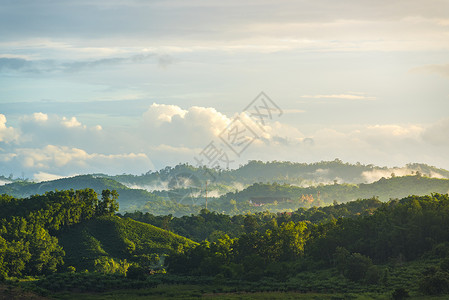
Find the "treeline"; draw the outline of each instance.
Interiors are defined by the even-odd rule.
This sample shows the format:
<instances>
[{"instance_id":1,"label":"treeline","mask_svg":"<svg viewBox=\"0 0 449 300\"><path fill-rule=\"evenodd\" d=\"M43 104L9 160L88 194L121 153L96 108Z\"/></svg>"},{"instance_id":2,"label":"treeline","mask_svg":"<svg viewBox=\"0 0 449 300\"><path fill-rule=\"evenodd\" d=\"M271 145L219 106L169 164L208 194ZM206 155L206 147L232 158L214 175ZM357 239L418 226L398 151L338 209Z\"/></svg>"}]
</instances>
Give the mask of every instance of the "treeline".
<instances>
[{"instance_id":1,"label":"treeline","mask_svg":"<svg viewBox=\"0 0 449 300\"><path fill-rule=\"evenodd\" d=\"M234 199L237 203L251 201L256 202L260 199L273 198L270 202L263 207L283 207L288 208L301 206L302 207L309 207L313 205L329 204L336 200L340 202L347 202L356 199L360 199L369 198L373 196L378 196L380 200L387 201L392 198L402 198L411 195L427 195L434 192L443 193L447 192L449 188L449 179L443 179L426 177L418 173L417 175L411 176L394 177L387 179L383 178L371 184L333 184L303 187L288 184L270 183L255 183L243 190L228 193L220 197L217 202L226 203Z\"/></svg>"},{"instance_id":2,"label":"treeline","mask_svg":"<svg viewBox=\"0 0 449 300\"><path fill-rule=\"evenodd\" d=\"M312 223L321 223L344 217L351 217L370 214L383 204L378 198L371 198L369 199L363 199L341 204L335 204L328 206L307 208L300 208L294 212L274 213L267 211L252 214L231 216L202 209L199 214L193 214L189 216L177 217L170 215L161 216L137 211L133 213L125 213L122 217L127 217L165 229L199 242L204 240L215 241L226 234L232 238L237 237L245 233L250 233L256 231L263 231L275 225L290 222L309 221Z\"/></svg>"},{"instance_id":3,"label":"treeline","mask_svg":"<svg viewBox=\"0 0 449 300\"><path fill-rule=\"evenodd\" d=\"M146 201L153 201L154 195L144 190L135 189L131 189L120 183L112 179L90 175L80 175L72 177L65 178L44 182L36 183L28 181L18 181L0 186L0 194L6 194L18 198L26 198L38 194L43 194L46 192L58 190L82 190L87 188L92 189L99 194L104 190L116 190L120 195L120 205L121 209L125 209L139 206Z\"/></svg>"},{"instance_id":4,"label":"treeline","mask_svg":"<svg viewBox=\"0 0 449 300\"><path fill-rule=\"evenodd\" d=\"M445 258L449 255L449 195L434 194L430 196L410 196L400 200L393 200L384 204L372 213L351 218L342 217L317 224L310 221L297 221L287 220L281 224L269 223L269 228L262 227L232 239L227 235L213 242L204 241L199 246L189 249L184 253L170 256L167 260L169 271L179 274L216 275L226 278L242 280L258 280L264 277L268 277L274 280L286 280L305 271L314 271L324 268L335 268L349 280L370 284L389 281L385 271L377 265L395 261L403 262L417 259L427 254ZM432 285L432 282L421 282L421 286ZM434 279L431 271L426 278ZM449 288L449 282L445 282L445 288Z\"/></svg>"},{"instance_id":5,"label":"treeline","mask_svg":"<svg viewBox=\"0 0 449 300\"><path fill-rule=\"evenodd\" d=\"M236 169L225 170L205 167L195 167L186 163L177 165L173 167L168 166L158 171L150 171L141 175L118 175L109 177L123 183L142 186L159 184L162 182L168 182L177 175L183 174L187 174L204 182L207 180L226 185L232 185L236 183L247 185L253 184L255 182L278 182L294 184L309 185L318 182L330 182L338 178L345 182L357 183L366 181L363 172L380 171L388 171L389 168L357 163L355 164L345 163L339 159L331 161L324 161L312 163L299 163L287 161L269 161L265 162L256 160L252 160ZM404 166L411 171L423 174L438 174L449 179L449 171L431 166L415 163Z\"/></svg>"},{"instance_id":6,"label":"treeline","mask_svg":"<svg viewBox=\"0 0 449 300\"><path fill-rule=\"evenodd\" d=\"M16 276L48 274L56 271L64 264L63 260L65 253L54 234L67 227L98 216L112 215L118 210L117 191L103 190L100 201L94 190L88 189L75 191L73 190L48 192L43 195L37 195L22 199L18 199L7 195L0 195L0 278Z\"/></svg>"},{"instance_id":7,"label":"treeline","mask_svg":"<svg viewBox=\"0 0 449 300\"><path fill-rule=\"evenodd\" d=\"M406 197L411 194L420 196L434 193L446 193L449 189L449 179L430 178L418 173L417 175L397 177L387 179L383 178L371 184L332 184L303 187L289 184L271 183L255 183L240 191L236 190L227 193L219 197L209 197L207 208L211 211L232 215L263 212L268 210L272 212L291 212L301 208L309 208L316 206L329 205L336 201L341 202L351 202L357 199L365 199L376 196L382 201ZM184 215L197 214L205 207L205 193L194 196L190 189L180 189L175 191L156 192L148 193L154 195L152 199L133 209L158 215L171 215L179 217ZM184 196L183 201L178 198Z\"/></svg>"}]
</instances>

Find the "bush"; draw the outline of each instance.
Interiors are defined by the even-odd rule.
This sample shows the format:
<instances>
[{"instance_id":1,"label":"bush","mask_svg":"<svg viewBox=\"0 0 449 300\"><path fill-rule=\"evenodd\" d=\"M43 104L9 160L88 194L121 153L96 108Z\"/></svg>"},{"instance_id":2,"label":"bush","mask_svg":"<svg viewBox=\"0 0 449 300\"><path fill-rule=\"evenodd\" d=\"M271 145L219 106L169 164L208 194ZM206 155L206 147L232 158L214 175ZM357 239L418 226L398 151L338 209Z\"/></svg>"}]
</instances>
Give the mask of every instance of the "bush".
<instances>
[{"instance_id":1,"label":"bush","mask_svg":"<svg viewBox=\"0 0 449 300\"><path fill-rule=\"evenodd\" d=\"M75 273L76 272L76 268L72 266L68 266L67 268L67 272L70 273Z\"/></svg>"},{"instance_id":2,"label":"bush","mask_svg":"<svg viewBox=\"0 0 449 300\"><path fill-rule=\"evenodd\" d=\"M106 290L125 289L130 287L137 288L152 287L158 284L154 282L144 281L138 281L127 278L121 275L113 274L87 273L55 273L33 283L39 288L41 288L55 292L71 291L92 292L101 292Z\"/></svg>"},{"instance_id":3,"label":"bush","mask_svg":"<svg viewBox=\"0 0 449 300\"><path fill-rule=\"evenodd\" d=\"M145 280L148 274L148 273L147 269L139 266L133 265L132 265L128 268L127 272L126 277L130 279L141 280Z\"/></svg>"},{"instance_id":4,"label":"bush","mask_svg":"<svg viewBox=\"0 0 449 300\"><path fill-rule=\"evenodd\" d=\"M400 300L405 299L410 297L408 291L401 287L394 290L392 294L392 298L395 300Z\"/></svg>"},{"instance_id":5,"label":"bush","mask_svg":"<svg viewBox=\"0 0 449 300\"><path fill-rule=\"evenodd\" d=\"M419 290L423 293L429 295L434 295L445 294L449 293L449 273L440 271L438 271L433 274L430 274L423 277L419 283Z\"/></svg>"},{"instance_id":6,"label":"bush","mask_svg":"<svg viewBox=\"0 0 449 300\"><path fill-rule=\"evenodd\" d=\"M381 277L380 271L378 267L374 265L371 265L366 272L365 279L366 283L371 284L377 284L379 281Z\"/></svg>"}]
</instances>

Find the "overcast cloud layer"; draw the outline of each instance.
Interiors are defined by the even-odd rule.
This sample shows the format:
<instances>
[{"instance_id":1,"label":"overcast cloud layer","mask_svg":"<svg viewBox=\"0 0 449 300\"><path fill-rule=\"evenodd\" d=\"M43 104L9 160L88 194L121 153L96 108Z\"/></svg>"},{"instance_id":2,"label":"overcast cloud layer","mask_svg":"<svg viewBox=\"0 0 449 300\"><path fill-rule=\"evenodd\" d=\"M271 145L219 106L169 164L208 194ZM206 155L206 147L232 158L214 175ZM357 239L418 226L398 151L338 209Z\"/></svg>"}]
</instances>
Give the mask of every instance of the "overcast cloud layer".
<instances>
[{"instance_id":1,"label":"overcast cloud layer","mask_svg":"<svg viewBox=\"0 0 449 300\"><path fill-rule=\"evenodd\" d=\"M413 162L423 162L449 169L449 117L449 1L300 1L278 0L246 1L116 1L2 1L0 15L0 175L19 174L38 180L83 173L140 173L180 162L195 162L194 157L212 141L220 142L219 135L235 117L248 118L241 110L263 89L285 113L271 121L253 144L241 156L232 157L234 168L250 159L272 160L317 161L338 158L347 161L393 166Z\"/></svg>"}]
</instances>

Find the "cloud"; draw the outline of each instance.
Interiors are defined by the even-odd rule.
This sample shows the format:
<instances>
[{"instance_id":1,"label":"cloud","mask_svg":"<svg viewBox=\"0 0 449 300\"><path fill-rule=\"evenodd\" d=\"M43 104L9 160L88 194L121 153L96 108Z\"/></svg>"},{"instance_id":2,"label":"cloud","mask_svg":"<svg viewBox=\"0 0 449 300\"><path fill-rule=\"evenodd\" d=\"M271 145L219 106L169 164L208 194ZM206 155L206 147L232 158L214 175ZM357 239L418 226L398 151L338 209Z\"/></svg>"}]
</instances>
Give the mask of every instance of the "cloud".
<instances>
[{"instance_id":1,"label":"cloud","mask_svg":"<svg viewBox=\"0 0 449 300\"><path fill-rule=\"evenodd\" d=\"M77 117L73 117L70 119L68 119L65 117L64 116L61 122L62 125L69 128L74 127L80 127L81 125L81 123L75 118Z\"/></svg>"},{"instance_id":2,"label":"cloud","mask_svg":"<svg viewBox=\"0 0 449 300\"><path fill-rule=\"evenodd\" d=\"M6 117L0 114L0 136L5 140L16 142L3 145L0 151L1 171L5 174L25 172L28 176L36 174L36 179L44 178L46 173L61 176L97 172L105 172L113 174L130 173L144 173L156 167L160 168L182 162L196 163L194 159L211 142L225 151L232 162L231 168L250 159L271 160L287 160L309 162L339 158L345 161L393 165L405 164L411 162L423 162L444 167L449 161L442 150L446 149L449 145L446 137L449 130L449 123L447 119L431 124L383 124L323 126L301 130L297 126L287 123L288 119L271 120L262 129L255 125L250 117L244 113L239 113L229 116L212 107L192 106L185 108L175 105L153 103L142 113L141 117L132 124L120 125L88 125L81 121L81 116L61 116L39 112L24 116L19 120L17 129L6 126ZM251 128L259 137L239 156L232 152L221 138L224 130L235 118L239 118ZM370 180L386 174L366 174L366 180Z\"/></svg>"},{"instance_id":3,"label":"cloud","mask_svg":"<svg viewBox=\"0 0 449 300\"><path fill-rule=\"evenodd\" d=\"M11 48L18 48L16 44L27 43L22 49L31 49L26 46L33 45L36 53L45 49L79 55L84 51L98 52L102 48L119 48L123 52L137 47L178 51L230 51L275 52L280 50L289 51L293 49L328 51L406 50L447 49L449 45L446 34L449 7L444 1L430 0L424 4L420 1L402 1L391 3L385 0L376 2L351 0L340 3L326 0L307 3L303 1L277 1L273 0L256 2L226 1L171 1L146 3L142 1L113 1L109 3L71 0L56 4L51 1L40 1L38 5L33 3L4 5L0 14L0 34L7 45L15 43ZM36 39L51 41L36 43Z\"/></svg>"},{"instance_id":4,"label":"cloud","mask_svg":"<svg viewBox=\"0 0 449 300\"><path fill-rule=\"evenodd\" d=\"M5 70L21 70L32 71L32 62L25 59L19 58L0 57L0 71Z\"/></svg>"},{"instance_id":5,"label":"cloud","mask_svg":"<svg viewBox=\"0 0 449 300\"><path fill-rule=\"evenodd\" d=\"M166 54L164 55L160 55L158 58L158 64L161 68L165 69L169 66L174 63L174 60L172 56Z\"/></svg>"},{"instance_id":6,"label":"cloud","mask_svg":"<svg viewBox=\"0 0 449 300\"><path fill-rule=\"evenodd\" d=\"M187 111L182 109L178 106L153 103L147 111L143 115L144 119L150 123L154 123L153 122L157 125L161 125L162 123L166 122L170 123L175 115L183 119Z\"/></svg>"},{"instance_id":7,"label":"cloud","mask_svg":"<svg viewBox=\"0 0 449 300\"><path fill-rule=\"evenodd\" d=\"M59 176L66 176L71 174L94 173L100 172L113 174L130 173L136 172L143 173L155 167L146 154L142 153L107 154L97 153L89 153L82 149L63 146L48 145L42 148L20 148L16 149L14 155L0 154L0 158L7 167L13 167L19 170L27 170L28 173L34 173L35 178L42 179L45 174L61 174Z\"/></svg>"},{"instance_id":8,"label":"cloud","mask_svg":"<svg viewBox=\"0 0 449 300\"><path fill-rule=\"evenodd\" d=\"M174 59L169 55L156 55L152 53L141 53L123 57L111 57L86 60L67 61L68 58L64 60L46 59L29 59L13 57L0 57L0 72L5 71L12 71L30 73L52 73L57 72L74 73L92 69L117 66L123 64L141 64L152 58L156 58L156 61L159 66L165 68L169 65L174 63ZM93 57L99 56L95 53Z\"/></svg>"},{"instance_id":9,"label":"cloud","mask_svg":"<svg viewBox=\"0 0 449 300\"><path fill-rule=\"evenodd\" d=\"M38 182L49 181L58 179L66 177L67 176L64 176L53 174L48 173L40 171L38 173L34 174L33 179L34 182Z\"/></svg>"},{"instance_id":10,"label":"cloud","mask_svg":"<svg viewBox=\"0 0 449 300\"><path fill-rule=\"evenodd\" d=\"M420 73L435 74L440 75L445 77L449 77L449 64L435 64L433 65L428 65L417 67L414 68L410 70L410 72L415 73Z\"/></svg>"},{"instance_id":11,"label":"cloud","mask_svg":"<svg viewBox=\"0 0 449 300\"><path fill-rule=\"evenodd\" d=\"M449 144L448 134L449 130L449 118L446 118L439 121L425 129L422 133L422 138L426 141L433 145L438 146L448 146Z\"/></svg>"},{"instance_id":12,"label":"cloud","mask_svg":"<svg viewBox=\"0 0 449 300\"><path fill-rule=\"evenodd\" d=\"M7 120L5 115L1 114L0 115L0 143L3 142L7 143L17 141L19 134L16 129L12 127L8 127L6 124Z\"/></svg>"},{"instance_id":13,"label":"cloud","mask_svg":"<svg viewBox=\"0 0 449 300\"><path fill-rule=\"evenodd\" d=\"M153 103L143 115L143 120L142 129L145 135L151 140L154 145L162 144L174 146L184 146L195 147L200 144L206 144L212 139L216 137L227 125L231 120L225 115L210 107L203 107L193 106L187 109L183 109L178 106L172 105L159 104Z\"/></svg>"},{"instance_id":14,"label":"cloud","mask_svg":"<svg viewBox=\"0 0 449 300\"><path fill-rule=\"evenodd\" d=\"M397 176L402 176L411 175L413 170L405 167L403 168L390 168L383 170L379 170L365 171L361 173L363 180L367 183L371 183L377 181L383 177L384 178L390 178L393 173Z\"/></svg>"},{"instance_id":15,"label":"cloud","mask_svg":"<svg viewBox=\"0 0 449 300\"><path fill-rule=\"evenodd\" d=\"M390 178L394 173L394 176L405 176L414 174L416 171L416 169L412 169L407 167L404 167L400 168L397 167L393 168L388 168L369 171L362 172L362 176L363 180L367 183L371 183L377 181L383 177L384 178ZM440 174L433 171L431 171L431 173L425 175L429 175L434 178L445 178L444 176Z\"/></svg>"},{"instance_id":16,"label":"cloud","mask_svg":"<svg viewBox=\"0 0 449 300\"><path fill-rule=\"evenodd\" d=\"M12 181L0 179L0 186L11 183Z\"/></svg>"},{"instance_id":17,"label":"cloud","mask_svg":"<svg viewBox=\"0 0 449 300\"><path fill-rule=\"evenodd\" d=\"M37 113L33 113L33 119L38 122L44 122L48 121L48 115L41 112Z\"/></svg>"},{"instance_id":18,"label":"cloud","mask_svg":"<svg viewBox=\"0 0 449 300\"><path fill-rule=\"evenodd\" d=\"M283 109L283 113L290 114L304 113L307 111L300 109Z\"/></svg>"},{"instance_id":19,"label":"cloud","mask_svg":"<svg viewBox=\"0 0 449 300\"><path fill-rule=\"evenodd\" d=\"M338 99L357 100L374 100L377 98L375 97L371 97L358 94L359 95L349 94L332 94L328 95L305 95L301 96L302 98L321 99Z\"/></svg>"},{"instance_id":20,"label":"cloud","mask_svg":"<svg viewBox=\"0 0 449 300\"><path fill-rule=\"evenodd\" d=\"M63 146L67 146L87 148L91 151L95 151L94 148L98 150L98 145L104 142L104 138L110 138L101 134L102 129L101 125L88 126L83 124L74 116L70 117L46 114L41 112L30 114L20 118L19 127L21 132L20 141L22 146L38 147L42 147L49 144Z\"/></svg>"}]
</instances>

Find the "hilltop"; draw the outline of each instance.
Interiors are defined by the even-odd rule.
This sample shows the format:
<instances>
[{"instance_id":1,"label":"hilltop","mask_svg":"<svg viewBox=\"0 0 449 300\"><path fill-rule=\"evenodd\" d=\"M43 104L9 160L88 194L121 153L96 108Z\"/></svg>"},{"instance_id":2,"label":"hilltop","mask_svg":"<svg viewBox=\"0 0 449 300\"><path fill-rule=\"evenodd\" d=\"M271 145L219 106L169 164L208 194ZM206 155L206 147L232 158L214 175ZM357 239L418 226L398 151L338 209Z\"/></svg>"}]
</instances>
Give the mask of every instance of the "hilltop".
<instances>
[{"instance_id":1,"label":"hilltop","mask_svg":"<svg viewBox=\"0 0 449 300\"><path fill-rule=\"evenodd\" d=\"M6 195L0 196L0 279L9 276L38 275L52 273L59 270L73 269L106 272L112 271L124 274L132 264L147 267L158 264L161 256L181 252L197 243L190 240L154 226L114 215L118 208L116 191L103 190L99 200L97 193L91 189L48 192L42 195L36 195L25 198L16 198Z\"/></svg>"},{"instance_id":2,"label":"hilltop","mask_svg":"<svg viewBox=\"0 0 449 300\"><path fill-rule=\"evenodd\" d=\"M171 214L177 216L188 215L198 212L205 207L206 195L208 199L208 209L233 215L241 213L262 211L268 209L272 211L295 210L300 207L327 205L335 201L339 203L376 196L384 202L392 198L401 198L412 194L423 195L435 192L444 193L449 191L448 179L449 171L422 164L410 164L400 168L389 168L370 165L344 163L338 159L333 161L325 161L311 164L273 161L271 162L251 161L235 170L210 169L205 167L198 168L187 164L180 164L174 167L167 167L161 170L140 175L124 175L110 176L103 174L82 175L43 182L16 181L0 186L0 194L7 194L17 197L24 197L56 190L92 188L98 193L105 189L116 190L119 195L120 212L132 212L138 210L159 215Z\"/></svg>"},{"instance_id":3,"label":"hilltop","mask_svg":"<svg viewBox=\"0 0 449 300\"><path fill-rule=\"evenodd\" d=\"M77 270L82 270L86 269L93 270L101 263L105 261L112 261L119 262L125 260L142 262L148 265L157 265L160 258L164 255L177 252L194 245L193 241L157 227L127 218L121 218L117 216L103 216L73 226L56 234L60 244L63 248L66 254L64 258L66 265L74 266Z\"/></svg>"},{"instance_id":4,"label":"hilltop","mask_svg":"<svg viewBox=\"0 0 449 300\"><path fill-rule=\"evenodd\" d=\"M371 164L366 165L358 163L354 164L345 163L337 158L333 161L324 161L313 163L299 163L287 161L271 161L266 162L253 160L244 165L240 165L238 169L217 169L205 167L197 167L187 164L179 164L174 167L166 167L158 171L151 171L141 175L126 175L106 176L128 186L145 188L150 190L170 187L171 180L180 174L191 174L191 178L197 178L202 181L208 180L215 185L237 186L248 185L258 182L275 182L306 186L322 183L333 183L336 179L337 183L371 183L384 177L412 175L420 173L429 177L444 178L449 178L449 171L425 164L411 163L401 167L382 167Z\"/></svg>"}]
</instances>

